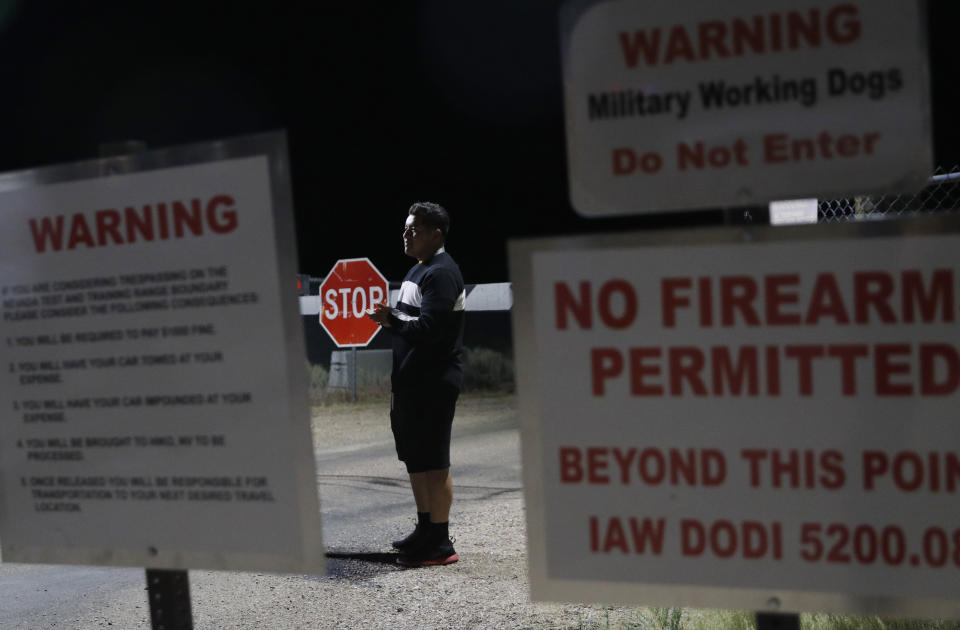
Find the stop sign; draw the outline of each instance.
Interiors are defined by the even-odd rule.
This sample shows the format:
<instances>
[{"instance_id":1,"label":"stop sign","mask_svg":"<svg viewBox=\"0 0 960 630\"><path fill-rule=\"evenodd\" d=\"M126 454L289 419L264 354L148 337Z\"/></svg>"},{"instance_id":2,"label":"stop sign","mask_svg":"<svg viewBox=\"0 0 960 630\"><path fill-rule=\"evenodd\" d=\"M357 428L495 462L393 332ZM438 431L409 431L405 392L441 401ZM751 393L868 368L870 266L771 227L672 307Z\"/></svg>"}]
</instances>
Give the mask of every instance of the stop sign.
<instances>
[{"instance_id":1,"label":"stop sign","mask_svg":"<svg viewBox=\"0 0 960 630\"><path fill-rule=\"evenodd\" d=\"M367 313L375 304L387 301L388 291L388 283L384 277L367 258L356 258L338 260L319 287L322 304L319 317L320 324L339 347L366 346L380 330L380 326L367 317Z\"/></svg>"}]
</instances>

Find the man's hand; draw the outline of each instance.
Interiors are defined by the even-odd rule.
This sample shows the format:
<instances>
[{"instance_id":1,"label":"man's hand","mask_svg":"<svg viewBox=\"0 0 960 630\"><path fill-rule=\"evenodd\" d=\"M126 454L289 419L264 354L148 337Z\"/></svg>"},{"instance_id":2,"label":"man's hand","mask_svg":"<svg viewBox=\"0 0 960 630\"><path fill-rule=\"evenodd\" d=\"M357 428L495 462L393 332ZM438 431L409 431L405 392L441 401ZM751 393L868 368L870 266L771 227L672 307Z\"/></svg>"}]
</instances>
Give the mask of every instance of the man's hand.
<instances>
[{"instance_id":1,"label":"man's hand","mask_svg":"<svg viewBox=\"0 0 960 630\"><path fill-rule=\"evenodd\" d=\"M386 327L390 327L389 316L392 310L386 302L378 304L375 304L373 310L367 313L368 318L382 326Z\"/></svg>"}]
</instances>

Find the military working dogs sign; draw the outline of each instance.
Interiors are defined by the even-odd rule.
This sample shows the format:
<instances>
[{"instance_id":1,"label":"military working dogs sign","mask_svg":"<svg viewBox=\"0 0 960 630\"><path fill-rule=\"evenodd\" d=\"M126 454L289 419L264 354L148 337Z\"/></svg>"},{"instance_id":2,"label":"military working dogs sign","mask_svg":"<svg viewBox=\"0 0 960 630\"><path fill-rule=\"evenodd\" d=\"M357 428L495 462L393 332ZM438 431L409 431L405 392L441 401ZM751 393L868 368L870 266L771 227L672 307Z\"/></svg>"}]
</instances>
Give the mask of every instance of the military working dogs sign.
<instances>
[{"instance_id":1,"label":"military working dogs sign","mask_svg":"<svg viewBox=\"0 0 960 630\"><path fill-rule=\"evenodd\" d=\"M571 201L580 213L592 216L759 204L778 199L836 196L918 188L931 173L929 91L921 3L896 0L816 0L799 4L788 0L718 3L705 0L682 1L570 1L562 14L562 51Z\"/></svg>"}]
</instances>

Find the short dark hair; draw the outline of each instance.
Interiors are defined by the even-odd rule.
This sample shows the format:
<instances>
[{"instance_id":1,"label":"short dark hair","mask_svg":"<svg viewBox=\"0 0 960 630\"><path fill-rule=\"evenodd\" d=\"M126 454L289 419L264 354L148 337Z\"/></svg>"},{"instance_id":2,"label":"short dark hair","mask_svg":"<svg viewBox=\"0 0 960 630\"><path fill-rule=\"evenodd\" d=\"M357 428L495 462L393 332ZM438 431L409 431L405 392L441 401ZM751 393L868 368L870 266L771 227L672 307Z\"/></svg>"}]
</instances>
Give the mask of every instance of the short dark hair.
<instances>
[{"instance_id":1,"label":"short dark hair","mask_svg":"<svg viewBox=\"0 0 960 630\"><path fill-rule=\"evenodd\" d=\"M436 203L430 202L415 202L410 208L408 214L413 216L419 219L421 224L431 228L439 229L445 239L448 233L450 224L450 218L448 213L443 207Z\"/></svg>"}]
</instances>

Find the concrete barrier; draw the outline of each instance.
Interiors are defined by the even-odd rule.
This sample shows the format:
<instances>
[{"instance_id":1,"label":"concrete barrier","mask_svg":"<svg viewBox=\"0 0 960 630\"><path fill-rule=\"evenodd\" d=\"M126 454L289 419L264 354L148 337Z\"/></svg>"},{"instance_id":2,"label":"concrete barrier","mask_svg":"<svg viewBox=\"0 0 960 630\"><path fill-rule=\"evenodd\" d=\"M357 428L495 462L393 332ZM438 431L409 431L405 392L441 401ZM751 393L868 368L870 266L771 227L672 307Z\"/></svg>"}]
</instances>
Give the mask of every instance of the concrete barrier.
<instances>
[{"instance_id":1,"label":"concrete barrier","mask_svg":"<svg viewBox=\"0 0 960 630\"><path fill-rule=\"evenodd\" d=\"M359 388L388 384L392 367L392 350L386 349L358 349L356 353L357 359L357 375ZM331 351L331 356L328 389L350 389L352 385L351 379L354 372L352 364L354 353L351 349Z\"/></svg>"}]
</instances>

